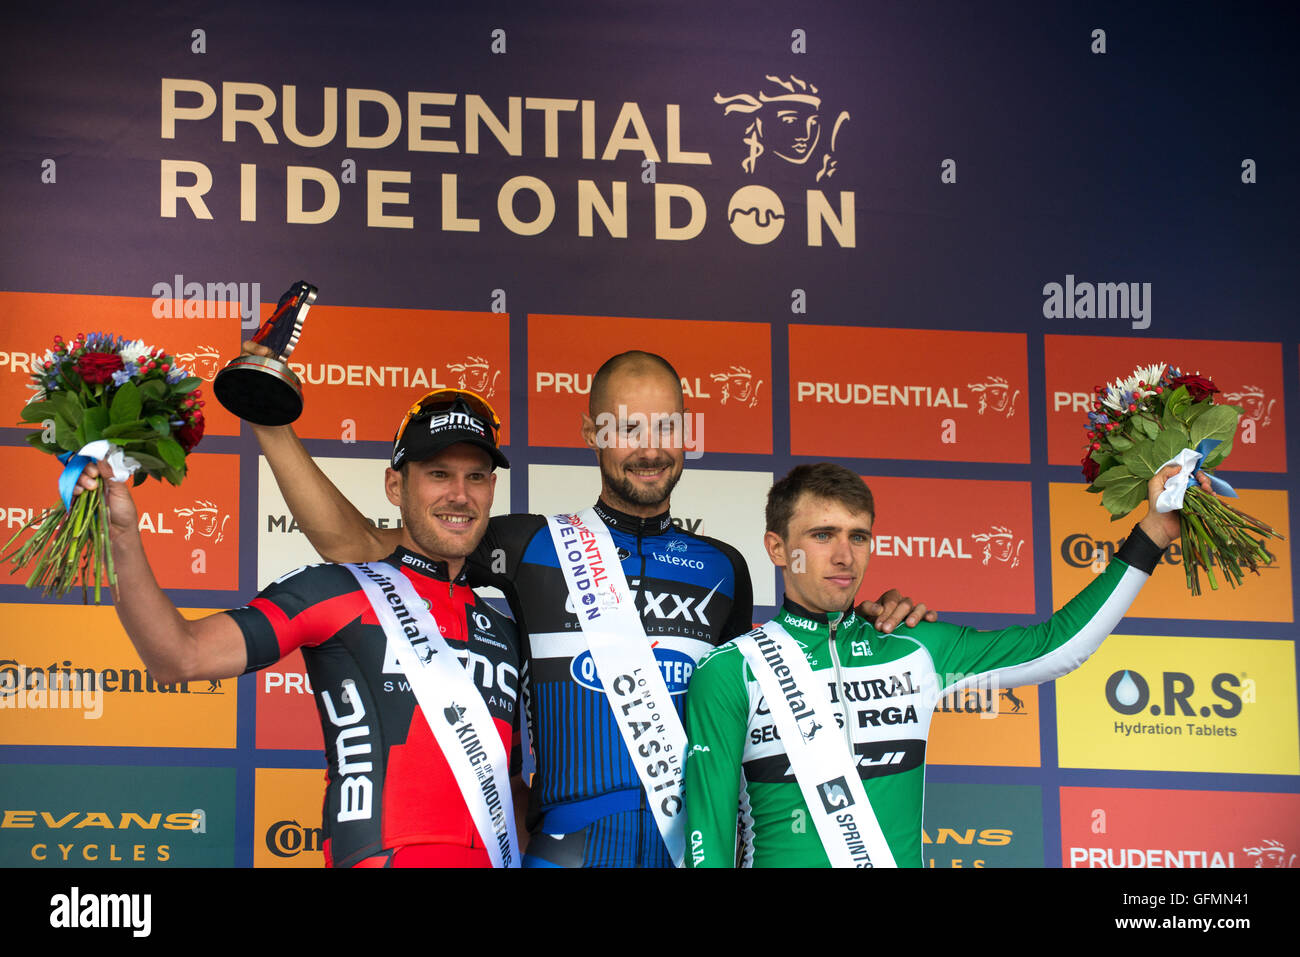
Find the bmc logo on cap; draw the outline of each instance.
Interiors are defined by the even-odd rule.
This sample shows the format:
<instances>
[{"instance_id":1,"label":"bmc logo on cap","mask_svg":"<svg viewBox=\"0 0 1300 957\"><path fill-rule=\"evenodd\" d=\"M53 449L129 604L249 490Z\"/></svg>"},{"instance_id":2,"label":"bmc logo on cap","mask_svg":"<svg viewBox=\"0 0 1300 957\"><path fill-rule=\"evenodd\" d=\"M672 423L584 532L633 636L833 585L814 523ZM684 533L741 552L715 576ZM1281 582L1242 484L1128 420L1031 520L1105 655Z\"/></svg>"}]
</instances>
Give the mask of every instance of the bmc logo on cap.
<instances>
[{"instance_id":1,"label":"bmc logo on cap","mask_svg":"<svg viewBox=\"0 0 1300 957\"><path fill-rule=\"evenodd\" d=\"M430 434L449 429L464 429L472 431L480 435L485 435L485 429L479 419L470 414L457 411L435 413L430 418Z\"/></svg>"}]
</instances>

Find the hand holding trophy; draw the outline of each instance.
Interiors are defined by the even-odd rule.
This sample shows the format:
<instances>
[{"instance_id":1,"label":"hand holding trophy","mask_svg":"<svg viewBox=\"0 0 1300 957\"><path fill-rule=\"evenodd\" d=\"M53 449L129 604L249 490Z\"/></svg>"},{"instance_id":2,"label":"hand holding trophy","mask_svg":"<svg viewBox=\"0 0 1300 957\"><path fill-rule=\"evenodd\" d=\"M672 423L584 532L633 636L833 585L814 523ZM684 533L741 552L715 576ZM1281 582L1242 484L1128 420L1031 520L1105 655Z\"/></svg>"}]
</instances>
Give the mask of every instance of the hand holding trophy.
<instances>
[{"instance_id":1,"label":"hand holding trophy","mask_svg":"<svg viewBox=\"0 0 1300 957\"><path fill-rule=\"evenodd\" d=\"M287 360L298 342L307 313L317 297L318 288L304 281L297 281L280 299L273 313L252 337L252 341L265 347L271 354L266 356L242 355L229 362L217 375L213 384L214 394L224 407L240 418L258 425L271 426L287 425L300 417L303 407L301 382L288 366Z\"/></svg>"}]
</instances>

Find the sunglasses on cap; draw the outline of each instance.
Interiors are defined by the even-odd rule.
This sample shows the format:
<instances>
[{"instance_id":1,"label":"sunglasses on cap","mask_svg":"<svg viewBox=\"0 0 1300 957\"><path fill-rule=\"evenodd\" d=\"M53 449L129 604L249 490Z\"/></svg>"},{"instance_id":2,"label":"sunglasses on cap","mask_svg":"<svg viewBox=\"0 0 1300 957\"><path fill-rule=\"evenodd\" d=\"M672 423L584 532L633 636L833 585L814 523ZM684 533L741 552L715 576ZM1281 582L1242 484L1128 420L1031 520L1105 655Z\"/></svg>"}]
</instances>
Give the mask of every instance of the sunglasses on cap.
<instances>
[{"instance_id":1,"label":"sunglasses on cap","mask_svg":"<svg viewBox=\"0 0 1300 957\"><path fill-rule=\"evenodd\" d=\"M405 429L412 420L427 412L438 412L450 410L458 399L464 401L472 412L487 421L495 433L499 433L502 421L491 405L478 394L468 390L453 388L441 388L428 393L415 402L406 412L399 426L394 441L395 445L400 443Z\"/></svg>"}]
</instances>

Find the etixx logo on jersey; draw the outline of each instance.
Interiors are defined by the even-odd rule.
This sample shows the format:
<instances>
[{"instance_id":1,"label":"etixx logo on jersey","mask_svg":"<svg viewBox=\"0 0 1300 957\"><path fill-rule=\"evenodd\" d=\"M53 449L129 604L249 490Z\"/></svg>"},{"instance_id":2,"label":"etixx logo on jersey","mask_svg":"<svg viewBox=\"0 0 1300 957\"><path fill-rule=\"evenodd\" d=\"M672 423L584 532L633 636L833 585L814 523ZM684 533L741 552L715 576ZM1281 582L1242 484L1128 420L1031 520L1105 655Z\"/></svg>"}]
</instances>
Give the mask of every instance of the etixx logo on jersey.
<instances>
[{"instance_id":1,"label":"etixx logo on jersey","mask_svg":"<svg viewBox=\"0 0 1300 957\"><path fill-rule=\"evenodd\" d=\"M676 696L685 693L696 663L690 655L674 649L656 645L652 650L657 664L661 671L670 694ZM572 677L582 686L593 691L603 693L603 686L590 651L584 651L573 659L570 668Z\"/></svg>"}]
</instances>

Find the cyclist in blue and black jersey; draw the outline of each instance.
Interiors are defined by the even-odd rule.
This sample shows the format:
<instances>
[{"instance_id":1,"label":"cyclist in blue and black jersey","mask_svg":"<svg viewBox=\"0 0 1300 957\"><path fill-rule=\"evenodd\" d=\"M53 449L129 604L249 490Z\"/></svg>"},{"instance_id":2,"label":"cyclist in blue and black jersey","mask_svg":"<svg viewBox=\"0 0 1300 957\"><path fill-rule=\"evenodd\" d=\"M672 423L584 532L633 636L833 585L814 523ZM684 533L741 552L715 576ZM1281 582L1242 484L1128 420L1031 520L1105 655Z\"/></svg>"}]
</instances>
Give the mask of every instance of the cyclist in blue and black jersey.
<instances>
[{"instance_id":1,"label":"cyclist in blue and black jersey","mask_svg":"<svg viewBox=\"0 0 1300 957\"><path fill-rule=\"evenodd\" d=\"M526 695L537 769L530 786L528 866L672 866L672 862L595 670L543 515L515 515L492 518L486 537L467 562L471 584L500 587L526 639ZM662 356L636 351L613 356L594 374L582 430L585 443L595 451L603 480L593 514L608 528L645 632L679 715L690 674L704 652L752 628L752 585L743 556L727 543L681 530L671 522L668 499L685 466L680 424L684 410L680 376ZM396 530L374 528L335 488L287 427L254 428L291 511L321 555L331 561L362 561L390 553ZM864 609L885 631L935 615L892 591ZM661 425L662 432L649 436L651 424Z\"/></svg>"}]
</instances>

